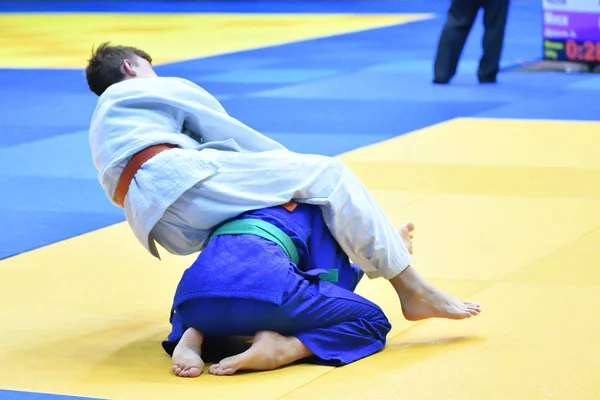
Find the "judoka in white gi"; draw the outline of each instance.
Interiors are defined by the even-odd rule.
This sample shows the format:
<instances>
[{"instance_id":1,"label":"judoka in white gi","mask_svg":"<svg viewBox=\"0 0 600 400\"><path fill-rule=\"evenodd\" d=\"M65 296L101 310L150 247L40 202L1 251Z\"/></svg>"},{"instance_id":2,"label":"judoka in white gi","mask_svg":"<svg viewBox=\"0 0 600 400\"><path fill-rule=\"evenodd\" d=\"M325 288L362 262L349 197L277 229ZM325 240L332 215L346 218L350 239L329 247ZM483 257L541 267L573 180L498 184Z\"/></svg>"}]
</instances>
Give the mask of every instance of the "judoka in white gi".
<instances>
[{"instance_id":1,"label":"judoka in white gi","mask_svg":"<svg viewBox=\"0 0 600 400\"><path fill-rule=\"evenodd\" d=\"M464 319L479 313L479 305L458 300L429 284L410 265L412 259L401 237L375 200L358 179L341 161L330 157L295 153L230 116L213 96L189 80L171 77L158 77L153 69L151 57L141 49L104 43L95 50L85 71L89 88L100 97L90 124L90 142L94 163L99 172L99 180L108 197L115 205L122 206L127 220L140 243L154 256L159 257L155 241L173 254L188 255L202 250L214 226L245 212L284 204L292 200L320 207L327 226L345 253L371 279L382 277L390 281L398 295L404 315L409 320L436 318ZM119 181L139 154L154 146L166 144L170 146L133 169L131 180ZM117 193L125 185L125 192Z\"/></svg>"}]
</instances>

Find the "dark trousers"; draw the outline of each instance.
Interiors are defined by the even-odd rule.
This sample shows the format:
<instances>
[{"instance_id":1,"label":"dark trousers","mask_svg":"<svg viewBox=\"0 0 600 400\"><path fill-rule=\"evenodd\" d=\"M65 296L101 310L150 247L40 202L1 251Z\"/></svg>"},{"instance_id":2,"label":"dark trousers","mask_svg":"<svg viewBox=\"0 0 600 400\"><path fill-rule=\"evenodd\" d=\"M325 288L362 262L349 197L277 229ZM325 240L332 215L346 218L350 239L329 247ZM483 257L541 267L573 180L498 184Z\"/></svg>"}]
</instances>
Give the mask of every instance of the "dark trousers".
<instances>
[{"instance_id":1,"label":"dark trousers","mask_svg":"<svg viewBox=\"0 0 600 400\"><path fill-rule=\"evenodd\" d=\"M452 0L448 13L447 20L440 37L434 67L434 79L439 82L447 82L455 75L460 56L477 15L480 8L484 9L484 32L482 44L483 54L480 60L478 75L480 82L494 82L499 71L499 66L505 33L509 4L509 0Z\"/></svg>"}]
</instances>

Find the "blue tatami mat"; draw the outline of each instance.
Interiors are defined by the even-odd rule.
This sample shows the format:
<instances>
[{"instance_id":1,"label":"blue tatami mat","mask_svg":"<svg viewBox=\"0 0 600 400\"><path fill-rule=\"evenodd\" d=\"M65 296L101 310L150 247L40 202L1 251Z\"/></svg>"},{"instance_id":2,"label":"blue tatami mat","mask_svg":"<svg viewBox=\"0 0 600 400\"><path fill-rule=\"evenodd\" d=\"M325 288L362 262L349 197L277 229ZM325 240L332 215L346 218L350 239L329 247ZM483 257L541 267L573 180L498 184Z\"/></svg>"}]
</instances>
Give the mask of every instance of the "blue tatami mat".
<instances>
[{"instance_id":1,"label":"blue tatami mat","mask_svg":"<svg viewBox=\"0 0 600 400\"><path fill-rule=\"evenodd\" d=\"M95 400L92 398L87 397L67 396L59 395L42 393L26 392L19 391L3 390L0 389L0 399L3 400Z\"/></svg>"}]
</instances>

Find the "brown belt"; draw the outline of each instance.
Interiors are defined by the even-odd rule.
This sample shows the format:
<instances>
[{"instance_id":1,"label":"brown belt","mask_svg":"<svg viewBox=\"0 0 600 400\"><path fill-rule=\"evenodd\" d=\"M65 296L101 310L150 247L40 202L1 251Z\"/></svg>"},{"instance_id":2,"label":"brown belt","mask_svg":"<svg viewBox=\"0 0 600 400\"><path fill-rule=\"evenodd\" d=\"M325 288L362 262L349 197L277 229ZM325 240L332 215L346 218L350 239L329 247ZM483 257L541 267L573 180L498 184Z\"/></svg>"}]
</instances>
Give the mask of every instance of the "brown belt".
<instances>
[{"instance_id":1,"label":"brown belt","mask_svg":"<svg viewBox=\"0 0 600 400\"><path fill-rule=\"evenodd\" d=\"M118 204L123 208L125 198L131 182L139 168L147 161L162 151L177 147L176 145L168 144L158 144L146 148L133 155L128 162L121 174L115 191L115 198Z\"/></svg>"}]
</instances>

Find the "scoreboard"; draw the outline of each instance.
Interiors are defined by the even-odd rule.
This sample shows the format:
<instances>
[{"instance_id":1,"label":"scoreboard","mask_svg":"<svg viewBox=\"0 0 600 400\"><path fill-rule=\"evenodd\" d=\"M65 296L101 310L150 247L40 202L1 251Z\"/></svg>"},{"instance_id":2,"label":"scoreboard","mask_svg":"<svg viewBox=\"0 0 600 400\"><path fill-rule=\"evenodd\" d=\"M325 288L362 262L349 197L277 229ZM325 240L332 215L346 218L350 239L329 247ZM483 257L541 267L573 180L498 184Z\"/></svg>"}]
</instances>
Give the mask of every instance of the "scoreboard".
<instances>
[{"instance_id":1,"label":"scoreboard","mask_svg":"<svg viewBox=\"0 0 600 400\"><path fill-rule=\"evenodd\" d=\"M578 62L583 63L600 63L600 0L543 0L542 4L543 10L543 48L545 60Z\"/></svg>"}]
</instances>

